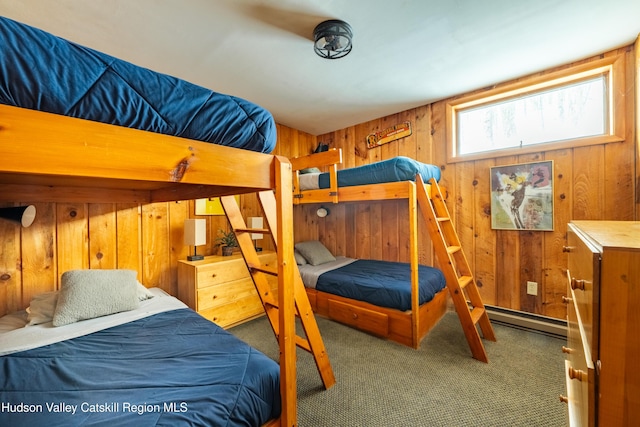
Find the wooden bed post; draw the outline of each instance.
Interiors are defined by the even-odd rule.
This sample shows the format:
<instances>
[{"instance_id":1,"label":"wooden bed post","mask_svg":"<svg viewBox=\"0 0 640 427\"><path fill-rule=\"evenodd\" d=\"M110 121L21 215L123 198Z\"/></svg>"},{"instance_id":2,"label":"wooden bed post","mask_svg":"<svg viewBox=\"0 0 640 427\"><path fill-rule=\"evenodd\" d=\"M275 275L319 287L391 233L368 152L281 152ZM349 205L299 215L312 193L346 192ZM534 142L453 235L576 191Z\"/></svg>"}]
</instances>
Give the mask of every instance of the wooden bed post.
<instances>
[{"instance_id":1,"label":"wooden bed post","mask_svg":"<svg viewBox=\"0 0 640 427\"><path fill-rule=\"evenodd\" d=\"M281 426L297 426L297 402L295 322L295 294L293 289L295 260L294 261L293 225L292 170L290 162L286 159L277 156L274 158L276 207L278 213L276 222L277 226L275 238L277 245L279 291L278 295L279 317L279 335L282 407L281 418Z\"/></svg>"},{"instance_id":2,"label":"wooden bed post","mask_svg":"<svg viewBox=\"0 0 640 427\"><path fill-rule=\"evenodd\" d=\"M418 266L419 262L418 255L418 224L416 186L415 182L410 182L410 191L408 201L409 216L410 252L411 288L411 306L413 314L412 317L412 344L413 348L417 349L420 343L419 324L419 309L420 305L419 298L419 275Z\"/></svg>"}]
</instances>

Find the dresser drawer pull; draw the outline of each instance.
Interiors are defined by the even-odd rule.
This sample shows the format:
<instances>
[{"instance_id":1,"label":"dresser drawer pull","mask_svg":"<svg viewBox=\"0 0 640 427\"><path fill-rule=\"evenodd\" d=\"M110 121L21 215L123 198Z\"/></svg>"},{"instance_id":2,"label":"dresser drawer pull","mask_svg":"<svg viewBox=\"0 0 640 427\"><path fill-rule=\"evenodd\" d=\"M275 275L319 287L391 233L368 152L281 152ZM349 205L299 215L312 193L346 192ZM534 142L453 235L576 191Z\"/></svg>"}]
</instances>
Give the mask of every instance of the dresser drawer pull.
<instances>
[{"instance_id":1,"label":"dresser drawer pull","mask_svg":"<svg viewBox=\"0 0 640 427\"><path fill-rule=\"evenodd\" d=\"M571 280L571 289L576 290L580 290L584 291L585 289L585 285L586 281L584 280L573 278Z\"/></svg>"},{"instance_id":2,"label":"dresser drawer pull","mask_svg":"<svg viewBox=\"0 0 640 427\"><path fill-rule=\"evenodd\" d=\"M562 352L566 354L570 354L574 352L575 351L571 348L564 346L562 346Z\"/></svg>"},{"instance_id":3,"label":"dresser drawer pull","mask_svg":"<svg viewBox=\"0 0 640 427\"><path fill-rule=\"evenodd\" d=\"M564 403L568 403L569 401L568 397L563 395L560 395L559 398L560 402Z\"/></svg>"},{"instance_id":4,"label":"dresser drawer pull","mask_svg":"<svg viewBox=\"0 0 640 427\"><path fill-rule=\"evenodd\" d=\"M562 297L562 301L564 304L568 304L572 302L572 299L565 296Z\"/></svg>"},{"instance_id":5,"label":"dresser drawer pull","mask_svg":"<svg viewBox=\"0 0 640 427\"><path fill-rule=\"evenodd\" d=\"M585 372L581 370L575 369L573 367L569 367L568 373L570 379L576 379L579 381L583 381L583 379L586 379L586 374Z\"/></svg>"},{"instance_id":6,"label":"dresser drawer pull","mask_svg":"<svg viewBox=\"0 0 640 427\"><path fill-rule=\"evenodd\" d=\"M568 253L572 252L575 247L571 246L563 246L562 251L566 253Z\"/></svg>"}]
</instances>

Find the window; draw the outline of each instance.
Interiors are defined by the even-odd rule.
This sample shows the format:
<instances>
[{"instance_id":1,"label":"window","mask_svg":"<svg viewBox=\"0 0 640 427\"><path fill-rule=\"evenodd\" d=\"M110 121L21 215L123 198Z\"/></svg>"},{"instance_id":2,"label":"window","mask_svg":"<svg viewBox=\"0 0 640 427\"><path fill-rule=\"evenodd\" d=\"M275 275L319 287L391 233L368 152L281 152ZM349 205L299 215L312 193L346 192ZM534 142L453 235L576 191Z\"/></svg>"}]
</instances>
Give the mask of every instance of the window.
<instances>
[{"instance_id":1,"label":"window","mask_svg":"<svg viewBox=\"0 0 640 427\"><path fill-rule=\"evenodd\" d=\"M621 117L617 122L623 122L624 114L614 110L614 105L625 105L613 96L616 81L623 82L623 58L613 57L548 75L530 79L502 88L455 100L447 105L449 153L449 161L458 161L527 153L571 146L621 141L624 127L614 120L616 116Z\"/></svg>"}]
</instances>

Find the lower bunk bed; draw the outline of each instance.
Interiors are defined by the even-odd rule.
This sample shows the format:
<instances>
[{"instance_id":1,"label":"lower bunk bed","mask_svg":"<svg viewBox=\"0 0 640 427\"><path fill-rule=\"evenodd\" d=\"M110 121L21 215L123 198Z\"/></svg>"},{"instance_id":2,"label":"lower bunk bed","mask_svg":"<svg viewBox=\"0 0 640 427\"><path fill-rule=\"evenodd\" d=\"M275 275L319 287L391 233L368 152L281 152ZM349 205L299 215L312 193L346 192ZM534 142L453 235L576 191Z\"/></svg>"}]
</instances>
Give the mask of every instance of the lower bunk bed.
<instances>
[{"instance_id":1,"label":"lower bunk bed","mask_svg":"<svg viewBox=\"0 0 640 427\"><path fill-rule=\"evenodd\" d=\"M313 310L317 314L383 338L391 340L410 347L417 348L421 341L438 322L447 310L447 291L445 277L440 270L429 266L419 265L415 273L409 263L357 259L341 256L334 257L318 240L296 243L296 258L302 279ZM417 273L418 280L411 279Z\"/></svg>"},{"instance_id":2,"label":"lower bunk bed","mask_svg":"<svg viewBox=\"0 0 640 427\"><path fill-rule=\"evenodd\" d=\"M90 314L85 306L73 306L83 302L82 295L64 293L69 287L34 297L28 309L0 318L0 403L0 425L60 426L81 425L131 425L146 426L169 425L244 426L276 425L281 409L280 390L280 370L277 363L187 307L180 301L157 288L148 289L129 282L125 299L122 281L117 293L90 285L94 291ZM102 317L100 309L117 312ZM100 270L98 274L113 275L114 271Z\"/></svg>"}]
</instances>

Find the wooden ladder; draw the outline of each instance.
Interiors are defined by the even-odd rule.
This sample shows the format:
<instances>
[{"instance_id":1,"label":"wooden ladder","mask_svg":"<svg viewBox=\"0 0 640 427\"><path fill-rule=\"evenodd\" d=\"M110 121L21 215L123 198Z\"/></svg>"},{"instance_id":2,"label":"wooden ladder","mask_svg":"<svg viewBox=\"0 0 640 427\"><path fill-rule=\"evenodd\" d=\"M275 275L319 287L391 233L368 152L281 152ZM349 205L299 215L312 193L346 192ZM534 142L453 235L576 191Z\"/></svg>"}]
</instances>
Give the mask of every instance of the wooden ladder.
<instances>
[{"instance_id":1,"label":"wooden ladder","mask_svg":"<svg viewBox=\"0 0 640 427\"><path fill-rule=\"evenodd\" d=\"M272 294L270 285L267 280L267 276L278 276L278 270L262 265L251 239L251 234L277 235L277 209L275 196L271 189L257 193L266 218L267 228L262 229L248 228L241 213L240 209L234 196L223 196L219 198L236 237L238 244L265 310L267 317L278 340L280 335L279 326L279 306L278 297ZM318 370L325 388L329 388L335 384L336 380L314 315L298 269L294 262L293 288L294 294L295 315L299 319L306 338L301 337L295 333L295 344L313 355ZM277 238L273 240L277 252Z\"/></svg>"},{"instance_id":2,"label":"wooden ladder","mask_svg":"<svg viewBox=\"0 0 640 427\"><path fill-rule=\"evenodd\" d=\"M497 341L486 310L483 304L476 281L470 268L440 189L435 179L431 179L429 189L418 174L416 178L418 203L421 212L427 223L429 231L440 266L445 276L447 285L470 348L474 358L488 364L488 357L476 324L480 326L484 338L491 341ZM430 190L431 196L426 192Z\"/></svg>"}]
</instances>

